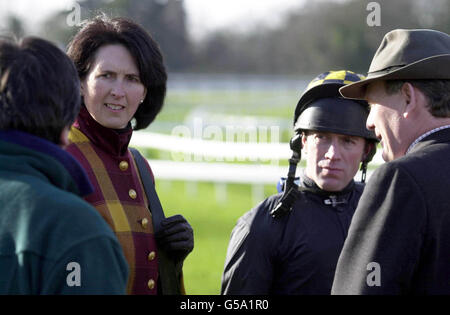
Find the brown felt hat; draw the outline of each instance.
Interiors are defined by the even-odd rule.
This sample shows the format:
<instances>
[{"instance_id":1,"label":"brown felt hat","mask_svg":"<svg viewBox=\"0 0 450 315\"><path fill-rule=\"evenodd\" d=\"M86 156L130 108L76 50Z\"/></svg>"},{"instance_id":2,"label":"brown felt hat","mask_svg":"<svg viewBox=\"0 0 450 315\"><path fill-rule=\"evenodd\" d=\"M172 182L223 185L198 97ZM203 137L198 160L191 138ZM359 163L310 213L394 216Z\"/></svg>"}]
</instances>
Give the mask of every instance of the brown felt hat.
<instances>
[{"instance_id":1,"label":"brown felt hat","mask_svg":"<svg viewBox=\"0 0 450 315\"><path fill-rule=\"evenodd\" d=\"M358 99L364 99L365 95L365 87L370 83L376 80L393 80L397 79L402 80L425 79L450 79L450 35L439 31L424 29L415 29L411 30L403 29L398 29L389 32L384 37L371 63L366 79L345 86L339 89L341 95L347 98Z\"/></svg>"}]
</instances>

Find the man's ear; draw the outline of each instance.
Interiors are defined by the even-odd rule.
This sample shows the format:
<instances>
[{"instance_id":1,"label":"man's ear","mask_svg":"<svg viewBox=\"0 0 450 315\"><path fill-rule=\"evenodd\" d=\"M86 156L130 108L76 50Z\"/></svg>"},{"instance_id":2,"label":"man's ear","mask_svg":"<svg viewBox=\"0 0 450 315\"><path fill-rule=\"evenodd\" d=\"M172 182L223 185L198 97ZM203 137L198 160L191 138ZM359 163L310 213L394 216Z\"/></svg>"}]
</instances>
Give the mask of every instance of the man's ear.
<instances>
[{"instance_id":1,"label":"man's ear","mask_svg":"<svg viewBox=\"0 0 450 315\"><path fill-rule=\"evenodd\" d=\"M361 162L364 162L372 152L372 151L376 145L376 143L367 141L366 142L364 149L363 156ZM373 156L372 157L373 159Z\"/></svg>"},{"instance_id":2,"label":"man's ear","mask_svg":"<svg viewBox=\"0 0 450 315\"><path fill-rule=\"evenodd\" d=\"M417 94L418 92L411 83L407 82L406 81L401 88L401 94L405 103L403 109L403 111L402 116L405 118L409 118L413 112L417 109Z\"/></svg>"},{"instance_id":3,"label":"man's ear","mask_svg":"<svg viewBox=\"0 0 450 315\"><path fill-rule=\"evenodd\" d=\"M59 145L63 148L64 148L70 144L68 136L69 136L70 126L65 126L60 135L60 143Z\"/></svg>"},{"instance_id":4,"label":"man's ear","mask_svg":"<svg viewBox=\"0 0 450 315\"><path fill-rule=\"evenodd\" d=\"M301 134L302 139L301 140L303 153L307 154L307 149L306 151L307 145L306 146L307 140L307 136L305 132L302 132L302 136Z\"/></svg>"}]
</instances>

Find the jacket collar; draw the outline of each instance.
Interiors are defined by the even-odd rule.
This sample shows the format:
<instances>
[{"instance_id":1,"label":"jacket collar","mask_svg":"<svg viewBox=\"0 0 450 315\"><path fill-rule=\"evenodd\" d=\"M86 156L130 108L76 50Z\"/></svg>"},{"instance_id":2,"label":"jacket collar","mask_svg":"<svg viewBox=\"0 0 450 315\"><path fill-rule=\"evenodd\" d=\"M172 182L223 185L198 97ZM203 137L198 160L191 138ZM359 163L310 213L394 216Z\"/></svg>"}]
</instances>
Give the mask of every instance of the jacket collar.
<instances>
[{"instance_id":1,"label":"jacket collar","mask_svg":"<svg viewBox=\"0 0 450 315\"><path fill-rule=\"evenodd\" d=\"M73 126L82 131L93 144L114 157L121 157L127 154L128 147L133 131L130 123L125 129L117 130L105 127L100 124L95 120L92 117L84 105L82 106L79 114Z\"/></svg>"},{"instance_id":2,"label":"jacket collar","mask_svg":"<svg viewBox=\"0 0 450 315\"><path fill-rule=\"evenodd\" d=\"M409 153L415 152L422 149L427 146L437 143L450 143L450 128L446 128L432 133L428 135L422 139L416 144L412 147Z\"/></svg>"},{"instance_id":3,"label":"jacket collar","mask_svg":"<svg viewBox=\"0 0 450 315\"><path fill-rule=\"evenodd\" d=\"M337 196L344 195L350 192L354 189L355 185L353 178L350 182L343 190L336 192L327 191L322 189L310 178L305 174L304 170L303 170L301 175L301 179L300 186L311 190L311 192L321 195L325 196L329 196L333 195Z\"/></svg>"},{"instance_id":4,"label":"jacket collar","mask_svg":"<svg viewBox=\"0 0 450 315\"><path fill-rule=\"evenodd\" d=\"M76 159L57 145L40 137L32 135L28 133L16 130L0 131L0 140L15 145L15 149L4 153L12 155L32 156L38 159L42 159L42 154L46 155L46 162L42 163L36 163L30 162L33 168L38 168L38 171L45 174L53 184L63 189L79 195L83 197L93 192L93 187L90 182L86 173ZM60 168L54 166L54 164L49 165L47 159L55 159L67 172L72 180L68 182L64 179L65 175ZM75 187L70 186L72 181L75 183Z\"/></svg>"},{"instance_id":5,"label":"jacket collar","mask_svg":"<svg viewBox=\"0 0 450 315\"><path fill-rule=\"evenodd\" d=\"M350 182L343 190L337 192L333 192L322 190L311 178L307 177L304 172L301 176L301 180L299 190L309 192L317 198L326 205L328 205L338 210L338 211L342 211L343 208L338 206L348 204L351 193L355 188L355 183L353 179Z\"/></svg>"}]
</instances>

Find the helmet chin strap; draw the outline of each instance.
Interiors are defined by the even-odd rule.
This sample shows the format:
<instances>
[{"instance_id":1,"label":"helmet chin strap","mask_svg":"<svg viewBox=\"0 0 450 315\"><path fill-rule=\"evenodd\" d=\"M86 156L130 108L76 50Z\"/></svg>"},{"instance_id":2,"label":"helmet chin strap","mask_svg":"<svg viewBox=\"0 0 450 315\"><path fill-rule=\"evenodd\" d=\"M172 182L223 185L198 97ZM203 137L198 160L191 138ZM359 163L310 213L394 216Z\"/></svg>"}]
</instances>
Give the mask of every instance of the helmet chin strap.
<instances>
[{"instance_id":1,"label":"helmet chin strap","mask_svg":"<svg viewBox=\"0 0 450 315\"><path fill-rule=\"evenodd\" d=\"M290 143L290 147L293 152L292 156L289 160L289 168L288 175L286 183L286 189L289 190L289 188L293 187L297 187L298 186L294 183L297 166L301 159L302 139L302 135L301 133L297 133L294 137L291 138Z\"/></svg>"},{"instance_id":2,"label":"helmet chin strap","mask_svg":"<svg viewBox=\"0 0 450 315\"><path fill-rule=\"evenodd\" d=\"M361 178L361 182L364 183L365 183L366 179L367 168L368 164L372 159L376 152L376 142L375 142L372 140L366 140L368 144L369 148L367 155L365 157L362 162L360 170L362 171Z\"/></svg>"},{"instance_id":3,"label":"helmet chin strap","mask_svg":"<svg viewBox=\"0 0 450 315\"><path fill-rule=\"evenodd\" d=\"M368 163L364 161L365 162L362 162L360 170L362 171L361 176L361 182L364 183L365 183L367 170L367 165Z\"/></svg>"},{"instance_id":4,"label":"helmet chin strap","mask_svg":"<svg viewBox=\"0 0 450 315\"><path fill-rule=\"evenodd\" d=\"M301 151L302 145L301 141L302 137L301 133L297 133L290 141L290 147L293 152L292 156L289 160L289 170L282 197L280 201L270 213L274 218L282 216L287 213L292 209L293 203L295 200L295 194L298 190L298 187L295 183L295 177L297 166L301 158Z\"/></svg>"}]
</instances>

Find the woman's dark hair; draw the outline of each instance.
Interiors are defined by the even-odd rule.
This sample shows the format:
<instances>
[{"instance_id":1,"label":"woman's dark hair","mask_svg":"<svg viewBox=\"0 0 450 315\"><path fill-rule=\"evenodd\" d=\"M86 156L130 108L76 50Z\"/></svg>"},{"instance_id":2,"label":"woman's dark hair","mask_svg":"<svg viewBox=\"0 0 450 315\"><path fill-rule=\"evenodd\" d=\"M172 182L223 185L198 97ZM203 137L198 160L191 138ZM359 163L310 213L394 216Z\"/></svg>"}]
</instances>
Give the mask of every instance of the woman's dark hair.
<instances>
[{"instance_id":1,"label":"woman's dark hair","mask_svg":"<svg viewBox=\"0 0 450 315\"><path fill-rule=\"evenodd\" d=\"M24 131L60 145L60 135L64 128L70 126L74 121L79 111L81 101L80 92L80 84L75 66L63 51L48 41L34 37L27 37L18 42L5 38L0 39L0 130L12 129Z\"/></svg>"},{"instance_id":2,"label":"woman's dark hair","mask_svg":"<svg viewBox=\"0 0 450 315\"><path fill-rule=\"evenodd\" d=\"M104 45L115 44L121 44L125 46L134 58L140 74L140 80L147 89L147 93L143 102L139 107L134 117L136 121L135 130L146 128L155 118L162 108L166 92L166 87L167 75L162 54L157 43L153 39L143 28L135 23L124 18L109 18L104 15L96 17L85 24L75 36L69 44L67 54L73 61L77 69L80 80L83 80L89 72L94 61L97 50Z\"/></svg>"}]
</instances>

